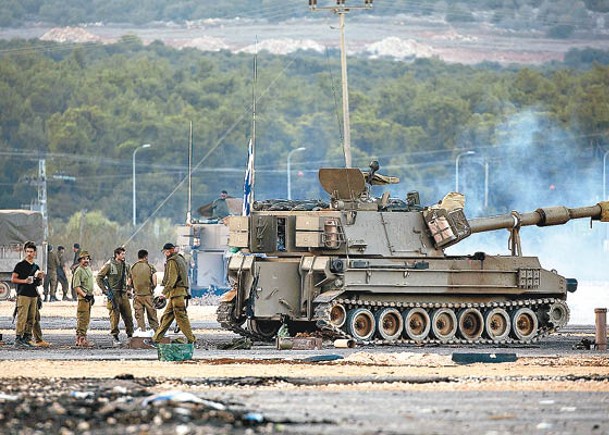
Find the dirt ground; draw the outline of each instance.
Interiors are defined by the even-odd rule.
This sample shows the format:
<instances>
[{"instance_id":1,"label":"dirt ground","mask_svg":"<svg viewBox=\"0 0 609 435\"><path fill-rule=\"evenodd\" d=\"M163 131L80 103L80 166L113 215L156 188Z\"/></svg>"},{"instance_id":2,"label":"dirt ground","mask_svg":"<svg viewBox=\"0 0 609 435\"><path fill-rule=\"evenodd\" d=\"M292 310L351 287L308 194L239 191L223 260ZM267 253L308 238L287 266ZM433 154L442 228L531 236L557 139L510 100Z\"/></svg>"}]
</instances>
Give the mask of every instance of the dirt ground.
<instances>
[{"instance_id":1,"label":"dirt ground","mask_svg":"<svg viewBox=\"0 0 609 435\"><path fill-rule=\"evenodd\" d=\"M75 305L70 301L45 304L42 313L43 332L49 341L56 341L49 350L34 349L24 358L36 360L36 372L32 373L31 367L20 358L11 360L11 346L7 343L0 366L0 378L13 378L33 376L51 378L108 378L128 374L138 378L151 377L172 378L178 371L181 378L207 378L267 377L272 379L302 377L317 378L331 376L337 380L357 377L361 379L375 378L398 382L406 378L450 378L451 382L445 386L454 389L482 389L495 388L494 384L501 383L501 388L594 391L609 391L609 360L607 352L589 351L569 352L562 355L551 349L540 352L538 347L531 355L527 348L516 349L518 361L494 364L480 363L462 365L451 361L451 353L460 348L435 348L423 349L414 347L384 348L365 347L344 352L342 358L335 361L307 363L290 351L277 351L269 345L256 345L253 350L229 351L221 352L213 349L215 343L228 341L236 336L221 330L215 321L215 305L190 305L189 316L195 328L195 334L208 344L195 351L195 360L182 362L166 362L155 360L155 350L122 349L118 359L107 359L88 350L74 349L71 345L72 329L46 329L45 324L62 325L73 319ZM102 324L100 330L91 331L92 339L103 349L107 332L103 323L107 316L107 310L102 302L93 306L92 317ZM412 384L409 388L439 389L443 384L439 382L431 384ZM0 304L0 313L5 320L12 304L5 302ZM510 349L469 349L468 352L511 352ZM590 335L578 331L572 334L571 340L583 337L594 338ZM8 342L13 332L9 329L1 329ZM336 352L329 343L322 353L331 354ZM375 388L392 388L379 384ZM456 385L451 379L460 379Z\"/></svg>"},{"instance_id":2,"label":"dirt ground","mask_svg":"<svg viewBox=\"0 0 609 435\"><path fill-rule=\"evenodd\" d=\"M0 346L0 433L81 433L122 434L126 433L235 434L279 433L316 434L489 433L609 433L606 411L609 401L609 353L575 348L582 338L593 339L591 326L568 327L538 344L499 348L484 346L401 346L336 349L329 340L320 350L277 350L271 343L255 343L250 349L220 350L217 345L230 342L237 336L221 329L215 320L215 305L190 305L189 315L200 345L191 361L159 362L156 349L135 349L111 346L107 311L100 297L95 306L89 336L96 346L91 349L74 348L75 303L69 301L44 304L41 324L45 338L53 344L49 349L22 349L12 346L14 330L11 320L13 302L0 302L0 328L5 344ZM514 362L458 364L452 360L457 353L516 357Z\"/></svg>"}]
</instances>

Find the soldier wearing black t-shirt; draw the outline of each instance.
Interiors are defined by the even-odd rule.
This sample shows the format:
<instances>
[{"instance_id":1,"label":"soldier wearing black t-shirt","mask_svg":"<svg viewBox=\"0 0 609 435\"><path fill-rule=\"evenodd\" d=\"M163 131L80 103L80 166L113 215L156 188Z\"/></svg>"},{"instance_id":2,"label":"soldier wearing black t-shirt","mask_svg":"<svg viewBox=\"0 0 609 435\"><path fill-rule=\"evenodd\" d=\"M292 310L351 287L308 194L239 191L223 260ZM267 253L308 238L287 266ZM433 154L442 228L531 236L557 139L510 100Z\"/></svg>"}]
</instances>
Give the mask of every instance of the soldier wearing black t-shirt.
<instances>
[{"instance_id":1,"label":"soldier wearing black t-shirt","mask_svg":"<svg viewBox=\"0 0 609 435\"><path fill-rule=\"evenodd\" d=\"M17 315L16 336L15 345L21 347L30 347L34 345L32 341L32 330L38 311L38 300L39 294L36 286L41 285L44 278L44 273L34 261L37 249L35 243L27 241L24 245L25 258L15 266L11 278L11 282L17 285Z\"/></svg>"}]
</instances>

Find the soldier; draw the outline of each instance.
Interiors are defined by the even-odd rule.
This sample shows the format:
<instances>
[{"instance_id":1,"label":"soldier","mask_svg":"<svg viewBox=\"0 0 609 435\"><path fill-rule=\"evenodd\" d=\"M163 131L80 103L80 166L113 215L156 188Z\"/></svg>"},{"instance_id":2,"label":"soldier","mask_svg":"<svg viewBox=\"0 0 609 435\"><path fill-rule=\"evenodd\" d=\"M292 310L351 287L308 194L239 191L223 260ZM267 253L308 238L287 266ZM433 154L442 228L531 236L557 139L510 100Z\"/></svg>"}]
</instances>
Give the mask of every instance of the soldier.
<instances>
[{"instance_id":1,"label":"soldier","mask_svg":"<svg viewBox=\"0 0 609 435\"><path fill-rule=\"evenodd\" d=\"M221 220L230 214L226 200L228 198L228 194L226 190L222 190L219 198L218 198L212 202L212 219L216 219Z\"/></svg>"},{"instance_id":2,"label":"soldier","mask_svg":"<svg viewBox=\"0 0 609 435\"><path fill-rule=\"evenodd\" d=\"M74 243L72 249L74 253L74 256L72 264L70 268L72 275L76 269L79 265L78 259L80 251L80 247L79 243ZM77 296L74 287L72 282L72 285L71 294L72 300L76 300Z\"/></svg>"},{"instance_id":3,"label":"soldier","mask_svg":"<svg viewBox=\"0 0 609 435\"><path fill-rule=\"evenodd\" d=\"M17 301L16 305L17 315L16 335L15 346L20 347L30 347L34 345L32 341L32 329L34 325L38 311L39 292L36 287L42 284L44 277L44 273L34 261L36 254L37 248L34 242L28 241L24 245L25 258L16 265L12 273L11 282L17 285Z\"/></svg>"},{"instance_id":4,"label":"soldier","mask_svg":"<svg viewBox=\"0 0 609 435\"><path fill-rule=\"evenodd\" d=\"M49 292L51 284L51 277L50 273L51 269L50 264L51 260L51 256L54 255L53 248L51 244L47 244L47 272L44 279L43 284L43 288L44 302L52 302L57 300L54 297L54 293L51 293L51 296L49 300Z\"/></svg>"},{"instance_id":5,"label":"soldier","mask_svg":"<svg viewBox=\"0 0 609 435\"><path fill-rule=\"evenodd\" d=\"M186 300L189 295L188 292L189 287L187 266L186 261L177 251L175 247L172 243L167 243L163 246L162 250L167 260L165 267L163 282L164 287L163 296L169 300L161 318L161 323L155 334L149 342L150 345L155 347L169 328L174 319L189 343L196 343L196 338L192 332L186 309Z\"/></svg>"},{"instance_id":6,"label":"soldier","mask_svg":"<svg viewBox=\"0 0 609 435\"><path fill-rule=\"evenodd\" d=\"M56 294L58 282L58 277L57 270L60 264L60 260L58 250L53 250L49 244L48 264L47 264L49 287L45 287L44 297L44 301L50 300L52 302L57 301ZM50 299L48 298L50 295Z\"/></svg>"},{"instance_id":7,"label":"soldier","mask_svg":"<svg viewBox=\"0 0 609 435\"><path fill-rule=\"evenodd\" d=\"M134 310L138 328L144 332L146 329L146 316L150 327L155 332L159 325L156 309L153 304L153 297L154 289L157 285L156 268L148 262L148 251L143 249L138 251L138 260L131 268L131 277L135 293L134 302Z\"/></svg>"},{"instance_id":8,"label":"soldier","mask_svg":"<svg viewBox=\"0 0 609 435\"><path fill-rule=\"evenodd\" d=\"M69 289L68 282L66 274L64 267L65 267L65 261L64 256L65 248L62 246L58 246L57 252L59 259L59 264L57 269L57 273L58 281L62 287L62 291L63 295L62 300L65 301L69 299L68 296Z\"/></svg>"},{"instance_id":9,"label":"soldier","mask_svg":"<svg viewBox=\"0 0 609 435\"><path fill-rule=\"evenodd\" d=\"M73 272L79 265L79 260L78 260L81 249L79 243L74 243L72 249L74 253L74 257L73 262L71 268Z\"/></svg>"},{"instance_id":10,"label":"soldier","mask_svg":"<svg viewBox=\"0 0 609 435\"><path fill-rule=\"evenodd\" d=\"M91 347L92 345L88 342L86 337L91 315L91 308L95 301L93 294L94 284L93 274L89 266L90 262L90 256L87 251L83 250L79 252L79 265L74 272L73 281L74 288L78 298L76 315L77 319L76 334L76 347Z\"/></svg>"},{"instance_id":11,"label":"soldier","mask_svg":"<svg viewBox=\"0 0 609 435\"><path fill-rule=\"evenodd\" d=\"M111 331L114 345L120 345L119 334L119 323L121 316L125 325L127 337L132 337L134 330L131 305L127 294L128 286L131 287L130 269L129 265L125 262L125 248L119 247L114 250L114 258L105 263L97 276L97 284L108 298L107 307L109 311Z\"/></svg>"}]
</instances>

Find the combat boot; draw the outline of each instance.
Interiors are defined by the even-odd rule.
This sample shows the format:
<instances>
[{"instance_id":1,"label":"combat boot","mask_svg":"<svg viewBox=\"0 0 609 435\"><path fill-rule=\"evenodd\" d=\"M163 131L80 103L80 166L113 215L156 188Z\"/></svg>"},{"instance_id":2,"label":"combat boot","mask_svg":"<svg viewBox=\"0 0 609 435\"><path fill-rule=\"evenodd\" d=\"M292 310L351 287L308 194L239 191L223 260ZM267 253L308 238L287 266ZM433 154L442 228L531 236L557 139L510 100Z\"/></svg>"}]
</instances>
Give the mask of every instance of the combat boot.
<instances>
[{"instance_id":1,"label":"combat boot","mask_svg":"<svg viewBox=\"0 0 609 435\"><path fill-rule=\"evenodd\" d=\"M33 346L26 340L25 340L23 336L16 336L14 346L18 348L29 348Z\"/></svg>"},{"instance_id":2,"label":"combat boot","mask_svg":"<svg viewBox=\"0 0 609 435\"><path fill-rule=\"evenodd\" d=\"M146 345L152 348L158 349L158 343L152 340L152 338L147 338L149 339L144 339L143 342Z\"/></svg>"},{"instance_id":3,"label":"combat boot","mask_svg":"<svg viewBox=\"0 0 609 435\"><path fill-rule=\"evenodd\" d=\"M43 339L42 339L39 341L34 342L34 346L39 347L47 348L51 346L51 344Z\"/></svg>"}]
</instances>

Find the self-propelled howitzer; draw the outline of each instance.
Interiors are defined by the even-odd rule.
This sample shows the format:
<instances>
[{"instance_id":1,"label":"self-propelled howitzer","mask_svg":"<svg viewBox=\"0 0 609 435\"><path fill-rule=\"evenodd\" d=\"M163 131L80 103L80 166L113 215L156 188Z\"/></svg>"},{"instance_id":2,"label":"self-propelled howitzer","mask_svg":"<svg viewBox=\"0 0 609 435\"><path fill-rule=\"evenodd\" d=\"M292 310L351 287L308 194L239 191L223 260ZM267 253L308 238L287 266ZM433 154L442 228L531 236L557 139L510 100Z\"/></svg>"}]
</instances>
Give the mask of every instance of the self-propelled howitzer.
<instances>
[{"instance_id":1,"label":"self-propelled howitzer","mask_svg":"<svg viewBox=\"0 0 609 435\"><path fill-rule=\"evenodd\" d=\"M409 193L405 201L391 198L386 194L379 198L370 197L371 184L393 184L399 179L376 174L377 164L368 171L350 168L320 169L319 180L331 197L330 203L319 202L263 201L256 204L250 216L230 218L229 246L242 249L230 258L228 272L232 288L223 298L218 310L218 321L227 329L261 340L272 338L282 324L287 324L291 333L303 330L320 330L336 337L350 337L360 342L384 343L530 343L568 323L567 292L577 290L577 281L542 268L538 258L521 255L519 228L528 225L561 225L572 219L587 218L604 221L609 220L609 202L581 208L551 207L521 214L515 212L467 221L458 194L449 195L438 205L422 208L416 192ZM479 252L471 255L449 256L443 250L474 233L510 229L511 255L490 255Z\"/></svg>"}]
</instances>

